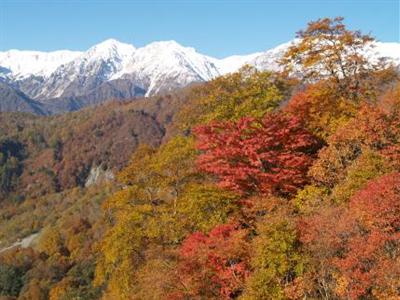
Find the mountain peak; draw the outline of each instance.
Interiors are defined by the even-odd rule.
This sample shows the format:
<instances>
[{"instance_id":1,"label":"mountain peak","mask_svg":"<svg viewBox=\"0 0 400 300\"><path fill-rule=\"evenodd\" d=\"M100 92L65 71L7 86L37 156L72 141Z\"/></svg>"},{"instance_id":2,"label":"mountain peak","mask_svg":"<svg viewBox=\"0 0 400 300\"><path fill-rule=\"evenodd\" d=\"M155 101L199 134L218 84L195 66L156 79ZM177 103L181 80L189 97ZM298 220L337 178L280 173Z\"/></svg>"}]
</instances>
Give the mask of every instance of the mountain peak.
<instances>
[{"instance_id":1,"label":"mountain peak","mask_svg":"<svg viewBox=\"0 0 400 300\"><path fill-rule=\"evenodd\" d=\"M121 42L115 39L111 38L109 39L107 39L99 43L92 47L106 48L121 47L126 47L135 48L133 45Z\"/></svg>"},{"instance_id":2,"label":"mountain peak","mask_svg":"<svg viewBox=\"0 0 400 300\"><path fill-rule=\"evenodd\" d=\"M174 40L167 40L165 41L155 41L147 45L148 46L157 46L174 47L183 47L183 46Z\"/></svg>"},{"instance_id":3,"label":"mountain peak","mask_svg":"<svg viewBox=\"0 0 400 300\"><path fill-rule=\"evenodd\" d=\"M108 39L95 45L90 48L85 52L86 56L95 57L101 57L105 58L113 56L128 56L132 55L135 51L136 49L133 45L125 43L123 43L115 39Z\"/></svg>"},{"instance_id":4,"label":"mountain peak","mask_svg":"<svg viewBox=\"0 0 400 300\"><path fill-rule=\"evenodd\" d=\"M195 48L190 47L186 47L180 44L174 40L170 40L166 41L156 41L149 44L143 47L143 49L151 49L155 51L164 52L196 52Z\"/></svg>"}]
</instances>

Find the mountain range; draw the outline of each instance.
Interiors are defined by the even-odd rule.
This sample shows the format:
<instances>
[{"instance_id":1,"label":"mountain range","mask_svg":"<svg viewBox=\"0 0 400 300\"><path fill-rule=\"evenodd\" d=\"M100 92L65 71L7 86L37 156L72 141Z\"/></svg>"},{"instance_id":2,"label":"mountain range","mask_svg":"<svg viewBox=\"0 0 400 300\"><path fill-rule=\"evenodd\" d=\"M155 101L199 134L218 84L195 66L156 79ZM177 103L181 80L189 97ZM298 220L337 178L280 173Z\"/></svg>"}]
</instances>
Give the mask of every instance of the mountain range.
<instances>
[{"instance_id":1,"label":"mountain range","mask_svg":"<svg viewBox=\"0 0 400 300\"><path fill-rule=\"evenodd\" d=\"M174 41L167 41L155 42L140 48L113 39L109 39L92 47L85 52L64 50L49 52L10 50L0 53L0 111L22 111L45 115L78 110L85 106L98 104L110 99L116 99L121 100L144 96L150 96L184 87L192 83L208 81L225 74L236 71L245 64L251 65L260 70L279 70L278 61L293 42L285 43L269 50L248 55L237 55L219 59L198 53L194 48L185 47ZM375 47L366 54L371 58L384 57L390 57L396 65L400 65L400 43L386 43L376 42Z\"/></svg>"}]
</instances>

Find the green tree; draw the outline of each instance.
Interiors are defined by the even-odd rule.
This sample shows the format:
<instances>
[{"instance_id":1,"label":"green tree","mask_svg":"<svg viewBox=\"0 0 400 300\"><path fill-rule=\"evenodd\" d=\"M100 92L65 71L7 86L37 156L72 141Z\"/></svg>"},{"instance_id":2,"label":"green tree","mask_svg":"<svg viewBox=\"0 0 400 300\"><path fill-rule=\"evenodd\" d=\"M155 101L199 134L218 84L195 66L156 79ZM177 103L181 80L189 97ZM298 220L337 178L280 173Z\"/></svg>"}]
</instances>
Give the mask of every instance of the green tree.
<instances>
[{"instance_id":1,"label":"green tree","mask_svg":"<svg viewBox=\"0 0 400 300\"><path fill-rule=\"evenodd\" d=\"M21 269L15 266L2 264L0 262L0 296L18 296L19 293L23 285L23 275L24 275Z\"/></svg>"},{"instance_id":2,"label":"green tree","mask_svg":"<svg viewBox=\"0 0 400 300\"><path fill-rule=\"evenodd\" d=\"M0 140L0 198L4 197L14 190L23 171L23 166L22 161L25 156L25 150L23 144L18 141L11 139L6 139L4 140Z\"/></svg>"}]
</instances>

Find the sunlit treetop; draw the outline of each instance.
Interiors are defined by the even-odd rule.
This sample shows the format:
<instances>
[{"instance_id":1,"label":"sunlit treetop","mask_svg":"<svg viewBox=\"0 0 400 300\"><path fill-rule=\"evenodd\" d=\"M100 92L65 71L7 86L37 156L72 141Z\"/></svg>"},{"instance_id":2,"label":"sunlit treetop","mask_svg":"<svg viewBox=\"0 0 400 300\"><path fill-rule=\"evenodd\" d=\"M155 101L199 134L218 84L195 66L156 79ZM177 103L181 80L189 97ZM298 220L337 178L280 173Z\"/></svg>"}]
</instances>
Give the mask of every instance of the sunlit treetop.
<instances>
[{"instance_id":1,"label":"sunlit treetop","mask_svg":"<svg viewBox=\"0 0 400 300\"><path fill-rule=\"evenodd\" d=\"M359 31L354 31L347 29L343 22L343 17L337 17L333 19L329 18L320 19L309 23L307 28L298 32L296 41L288 50L281 61L281 63L285 68L286 72L299 75L307 81L315 82L315 81L327 79L337 88L339 96L355 101L359 99L365 87L366 81L373 73L386 68L386 65L383 58L376 62L372 62L367 58L366 54L374 45L374 38L368 34L363 34Z\"/></svg>"}]
</instances>

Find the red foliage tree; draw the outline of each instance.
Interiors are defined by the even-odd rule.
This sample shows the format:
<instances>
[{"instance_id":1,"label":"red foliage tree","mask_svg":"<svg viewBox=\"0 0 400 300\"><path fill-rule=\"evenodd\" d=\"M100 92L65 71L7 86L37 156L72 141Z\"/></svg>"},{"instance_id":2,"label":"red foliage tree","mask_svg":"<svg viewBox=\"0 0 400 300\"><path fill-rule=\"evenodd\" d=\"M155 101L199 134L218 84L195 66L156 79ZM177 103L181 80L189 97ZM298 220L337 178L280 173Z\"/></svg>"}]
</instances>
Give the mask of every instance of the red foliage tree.
<instances>
[{"instance_id":1,"label":"red foliage tree","mask_svg":"<svg viewBox=\"0 0 400 300\"><path fill-rule=\"evenodd\" d=\"M307 171L312 163L316 153L321 145L320 141L306 130L297 118L281 114L268 114L261 120L250 118L244 118L236 123L230 122L214 122L208 125L198 127L194 129L198 141L197 148L203 152L197 161L199 169L208 173L216 175L221 187L246 195L257 193L265 194L286 195L294 192L300 187L307 183Z\"/></svg>"},{"instance_id":2,"label":"red foliage tree","mask_svg":"<svg viewBox=\"0 0 400 300\"><path fill-rule=\"evenodd\" d=\"M398 299L400 284L400 173L391 173L371 181L361 190L351 198L347 209L332 208L330 212L310 217L300 224L301 239L312 252L312 256L317 257L318 268L328 268L336 279L335 292L341 297L357 299L361 296L374 296L380 299Z\"/></svg>"},{"instance_id":3,"label":"red foliage tree","mask_svg":"<svg viewBox=\"0 0 400 300\"><path fill-rule=\"evenodd\" d=\"M235 297L240 294L243 289L244 283L249 274L249 254L248 243L246 238L247 234L246 230L241 229L235 224L224 224L216 226L208 235L198 232L194 233L185 239L180 249L180 255L181 259L178 269L178 274L180 281L185 288L184 292L175 293L169 297L175 299L181 299L187 297L204 297L208 299L230 299Z\"/></svg>"}]
</instances>

